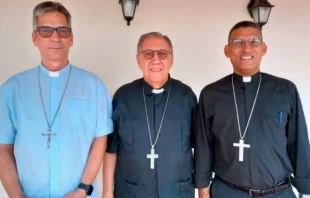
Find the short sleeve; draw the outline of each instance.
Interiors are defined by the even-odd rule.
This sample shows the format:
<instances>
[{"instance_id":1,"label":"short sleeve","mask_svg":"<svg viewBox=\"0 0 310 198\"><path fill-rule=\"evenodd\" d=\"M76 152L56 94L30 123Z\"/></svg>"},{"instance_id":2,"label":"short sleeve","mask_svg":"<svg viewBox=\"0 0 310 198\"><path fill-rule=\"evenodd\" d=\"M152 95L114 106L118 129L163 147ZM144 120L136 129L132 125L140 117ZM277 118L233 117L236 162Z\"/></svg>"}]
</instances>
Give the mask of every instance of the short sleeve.
<instances>
[{"instance_id":1,"label":"short sleeve","mask_svg":"<svg viewBox=\"0 0 310 198\"><path fill-rule=\"evenodd\" d=\"M102 81L98 79L96 85L96 99L97 105L96 103L97 111L97 116L96 135L94 136L98 137L107 135L113 131L112 111L112 103L107 89L105 85Z\"/></svg>"},{"instance_id":2,"label":"short sleeve","mask_svg":"<svg viewBox=\"0 0 310 198\"><path fill-rule=\"evenodd\" d=\"M8 86L8 84L4 84L0 89L0 143L3 144L14 144L15 140L16 131L16 127L14 126L12 117L14 114L13 103L14 105L14 99L11 94L12 90Z\"/></svg>"}]
</instances>

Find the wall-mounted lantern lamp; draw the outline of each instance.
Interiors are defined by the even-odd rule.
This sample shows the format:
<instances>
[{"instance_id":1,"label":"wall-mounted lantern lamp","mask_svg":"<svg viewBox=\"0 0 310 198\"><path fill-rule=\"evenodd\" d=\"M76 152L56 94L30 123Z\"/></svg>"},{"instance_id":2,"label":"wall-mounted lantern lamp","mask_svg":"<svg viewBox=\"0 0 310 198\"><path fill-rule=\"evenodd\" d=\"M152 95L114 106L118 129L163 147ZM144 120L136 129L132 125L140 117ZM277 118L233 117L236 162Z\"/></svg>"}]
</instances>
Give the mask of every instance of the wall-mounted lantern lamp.
<instances>
[{"instance_id":1,"label":"wall-mounted lantern lamp","mask_svg":"<svg viewBox=\"0 0 310 198\"><path fill-rule=\"evenodd\" d=\"M247 8L251 16L254 20L255 24L256 22L262 29L262 26L266 24L268 21L268 20L272 7L274 7L274 5L272 5L267 1L269 0L250 0L249 5L248 3Z\"/></svg>"},{"instance_id":2,"label":"wall-mounted lantern lamp","mask_svg":"<svg viewBox=\"0 0 310 198\"><path fill-rule=\"evenodd\" d=\"M131 20L133 20L135 13L136 7L139 3L139 0L119 0L119 4L121 4L122 8L123 15L125 20L127 21L127 24L129 27Z\"/></svg>"}]
</instances>

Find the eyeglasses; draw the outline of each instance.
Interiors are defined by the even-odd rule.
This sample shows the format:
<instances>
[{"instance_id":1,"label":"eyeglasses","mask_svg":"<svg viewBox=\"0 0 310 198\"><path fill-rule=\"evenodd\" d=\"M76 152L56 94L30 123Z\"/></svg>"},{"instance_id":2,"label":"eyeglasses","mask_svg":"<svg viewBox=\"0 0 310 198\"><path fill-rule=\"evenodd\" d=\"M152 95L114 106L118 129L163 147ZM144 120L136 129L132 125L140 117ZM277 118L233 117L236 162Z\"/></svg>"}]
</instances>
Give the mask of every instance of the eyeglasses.
<instances>
[{"instance_id":1,"label":"eyeglasses","mask_svg":"<svg viewBox=\"0 0 310 198\"><path fill-rule=\"evenodd\" d=\"M250 39L246 40L245 40L241 38L237 38L231 41L231 45L234 46L239 47L244 46L246 42L252 47L254 47L259 46L262 42L262 40L260 38L256 37L251 37Z\"/></svg>"},{"instance_id":2,"label":"eyeglasses","mask_svg":"<svg viewBox=\"0 0 310 198\"><path fill-rule=\"evenodd\" d=\"M144 50L139 53L139 54L143 54L144 58L147 60L151 60L154 56L155 52L156 52L159 59L164 60L168 58L169 54L172 54L172 52L165 50L162 49L158 50Z\"/></svg>"},{"instance_id":3,"label":"eyeglasses","mask_svg":"<svg viewBox=\"0 0 310 198\"><path fill-rule=\"evenodd\" d=\"M68 27L63 26L61 27L57 27L53 28L55 27L44 26L40 26L39 28L38 26L36 31L39 32L40 36L45 37L43 38L48 38L52 36L54 31L56 30L59 36L59 37L63 38L67 38L71 35L72 29Z\"/></svg>"}]
</instances>

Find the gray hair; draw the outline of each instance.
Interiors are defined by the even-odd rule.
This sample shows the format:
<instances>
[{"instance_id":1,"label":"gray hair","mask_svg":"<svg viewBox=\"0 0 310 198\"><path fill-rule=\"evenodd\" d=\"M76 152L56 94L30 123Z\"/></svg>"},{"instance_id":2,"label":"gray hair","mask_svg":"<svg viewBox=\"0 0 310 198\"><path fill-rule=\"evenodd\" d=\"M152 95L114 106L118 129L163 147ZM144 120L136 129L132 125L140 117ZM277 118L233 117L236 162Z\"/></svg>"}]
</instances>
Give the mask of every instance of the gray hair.
<instances>
[{"instance_id":1,"label":"gray hair","mask_svg":"<svg viewBox=\"0 0 310 198\"><path fill-rule=\"evenodd\" d=\"M51 1L46 1L39 4L34 8L33 13L33 31L36 31L37 27L37 23L38 17L39 17L49 12L58 12L64 14L67 20L68 24L68 25L71 29L71 15L67 9L60 3Z\"/></svg>"},{"instance_id":2,"label":"gray hair","mask_svg":"<svg viewBox=\"0 0 310 198\"><path fill-rule=\"evenodd\" d=\"M160 33L161 32L148 32L150 33L143 34L139 39L137 46L137 53L140 53L141 48L143 41L147 39L148 38L152 38L150 37L157 38L161 38L165 40L168 44L170 48L172 54L173 52L173 48L172 43L169 37Z\"/></svg>"}]
</instances>

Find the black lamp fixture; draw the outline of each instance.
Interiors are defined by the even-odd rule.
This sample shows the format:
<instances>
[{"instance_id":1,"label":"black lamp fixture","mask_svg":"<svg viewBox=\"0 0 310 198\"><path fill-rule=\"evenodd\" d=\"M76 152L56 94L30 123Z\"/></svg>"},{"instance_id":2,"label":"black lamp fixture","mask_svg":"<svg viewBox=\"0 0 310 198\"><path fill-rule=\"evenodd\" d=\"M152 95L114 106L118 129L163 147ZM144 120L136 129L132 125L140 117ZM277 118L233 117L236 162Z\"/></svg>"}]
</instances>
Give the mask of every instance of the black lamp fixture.
<instances>
[{"instance_id":1,"label":"black lamp fixture","mask_svg":"<svg viewBox=\"0 0 310 198\"><path fill-rule=\"evenodd\" d=\"M133 20L135 13L136 7L139 3L139 0L119 0L119 4L121 4L124 18L127 22L128 27L129 26L131 21L132 20Z\"/></svg>"},{"instance_id":2,"label":"black lamp fixture","mask_svg":"<svg viewBox=\"0 0 310 198\"><path fill-rule=\"evenodd\" d=\"M268 21L268 20L272 7L274 7L274 5L272 5L267 1L269 0L250 0L249 5L248 3L247 8L251 16L254 20L255 24L256 22L262 29L262 26L266 24Z\"/></svg>"}]
</instances>

